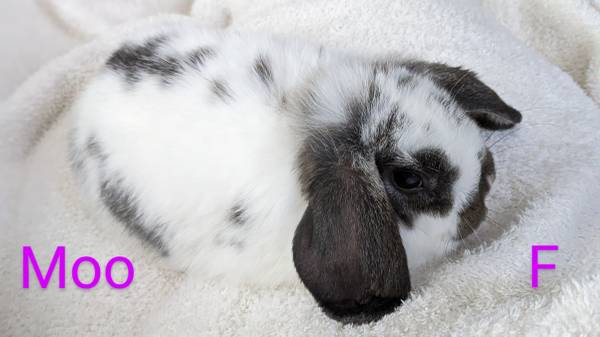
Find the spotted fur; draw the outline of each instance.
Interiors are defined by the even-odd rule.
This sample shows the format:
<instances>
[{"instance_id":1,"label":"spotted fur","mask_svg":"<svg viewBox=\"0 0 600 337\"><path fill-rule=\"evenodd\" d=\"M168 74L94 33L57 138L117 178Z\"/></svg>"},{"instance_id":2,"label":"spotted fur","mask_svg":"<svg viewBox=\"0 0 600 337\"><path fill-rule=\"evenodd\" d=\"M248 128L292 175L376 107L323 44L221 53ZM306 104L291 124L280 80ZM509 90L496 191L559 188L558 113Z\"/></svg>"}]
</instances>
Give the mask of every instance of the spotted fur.
<instances>
[{"instance_id":1,"label":"spotted fur","mask_svg":"<svg viewBox=\"0 0 600 337\"><path fill-rule=\"evenodd\" d=\"M171 264L201 277L221 277L231 281L273 284L293 280L297 274L328 315L341 321L358 323L376 320L406 299L410 288L410 273L453 248L483 220L485 201L493 175L493 160L481 137L479 128L502 129L520 122L520 114L505 103L472 72L440 64L400 60L367 60L305 43L244 34L209 31L193 27L174 27L172 31L144 32L127 40L108 60L105 68L95 77L73 106L72 163L85 191L117 220L151 245L166 253ZM422 183L417 191L401 190L395 180L397 170L417 171Z\"/></svg>"},{"instance_id":2,"label":"spotted fur","mask_svg":"<svg viewBox=\"0 0 600 337\"><path fill-rule=\"evenodd\" d=\"M144 75L154 75L159 77L163 83L168 83L183 71L183 67L179 59L172 56L160 54L159 49L166 43L167 39L165 36L158 36L148 40L141 44L126 44L113 54L106 64L108 68L122 75L128 83L133 84L139 82Z\"/></svg>"}]
</instances>

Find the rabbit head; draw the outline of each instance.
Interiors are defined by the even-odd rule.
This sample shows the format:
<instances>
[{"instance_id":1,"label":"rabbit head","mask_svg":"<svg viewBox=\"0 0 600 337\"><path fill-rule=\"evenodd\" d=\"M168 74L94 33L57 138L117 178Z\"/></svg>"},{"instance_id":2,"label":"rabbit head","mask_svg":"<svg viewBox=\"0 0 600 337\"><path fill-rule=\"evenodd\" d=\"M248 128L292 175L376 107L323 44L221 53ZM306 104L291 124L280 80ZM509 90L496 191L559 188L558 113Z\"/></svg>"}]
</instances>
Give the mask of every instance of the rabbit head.
<instances>
[{"instance_id":1,"label":"rabbit head","mask_svg":"<svg viewBox=\"0 0 600 337\"><path fill-rule=\"evenodd\" d=\"M495 92L479 80L473 72L440 64L411 61L384 61L359 65L339 64L316 78L299 105L299 110L308 120L307 136L298 160L301 186L309 205L296 229L293 244L293 257L298 275L327 315L343 322L362 323L375 320L392 311L406 299L411 288L408 267L417 266L427 254L443 254L461 238L470 234L482 221L486 213L485 198L494 179L494 165L492 157L481 136L481 129L497 130L510 128L521 121L521 114L501 100Z\"/></svg>"}]
</instances>

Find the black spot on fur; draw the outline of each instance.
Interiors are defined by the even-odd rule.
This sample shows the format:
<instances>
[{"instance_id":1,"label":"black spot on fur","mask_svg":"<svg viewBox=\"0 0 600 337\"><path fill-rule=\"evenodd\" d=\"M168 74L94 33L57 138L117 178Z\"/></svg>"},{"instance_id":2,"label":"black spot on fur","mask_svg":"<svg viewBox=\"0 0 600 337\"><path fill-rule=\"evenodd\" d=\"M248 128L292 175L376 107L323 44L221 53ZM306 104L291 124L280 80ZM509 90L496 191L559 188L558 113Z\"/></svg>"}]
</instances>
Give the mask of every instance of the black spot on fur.
<instances>
[{"instance_id":1,"label":"black spot on fur","mask_svg":"<svg viewBox=\"0 0 600 337\"><path fill-rule=\"evenodd\" d=\"M103 151L98 141L95 136L89 136L86 142L86 148L85 146L86 151L89 156L94 157L104 162L107 158L107 156Z\"/></svg>"},{"instance_id":2,"label":"black spot on fur","mask_svg":"<svg viewBox=\"0 0 600 337\"><path fill-rule=\"evenodd\" d=\"M204 65L206 61L209 57L213 57L215 55L215 51L214 50L210 48L204 47L205 48L200 48L195 50L188 55L187 59L187 63L191 66L195 68L198 68Z\"/></svg>"},{"instance_id":3,"label":"black spot on fur","mask_svg":"<svg viewBox=\"0 0 600 337\"><path fill-rule=\"evenodd\" d=\"M361 137L364 128L369 122L372 111L382 96L381 90L375 82L375 77L369 83L365 96L356 98L350 101L346 108L348 120L344 127L332 130L332 132L338 133L344 142L354 147L355 150L365 150L361 153L365 155L365 151L372 151L371 146L382 139L374 138L367 140L367 144L363 143ZM394 120L397 116L397 107L396 110L391 112L387 124L388 129L394 126Z\"/></svg>"},{"instance_id":4,"label":"black spot on fur","mask_svg":"<svg viewBox=\"0 0 600 337\"><path fill-rule=\"evenodd\" d=\"M254 72L256 73L263 84L268 88L272 85L273 81L273 77L271 65L268 59L264 55L260 55L255 62L253 68Z\"/></svg>"},{"instance_id":5,"label":"black spot on fur","mask_svg":"<svg viewBox=\"0 0 600 337\"><path fill-rule=\"evenodd\" d=\"M381 90L377 84L376 85L375 80L372 80L369 85L369 87L367 101L371 108L372 107L373 107L379 99L381 99L382 94Z\"/></svg>"},{"instance_id":6,"label":"black spot on fur","mask_svg":"<svg viewBox=\"0 0 600 337\"><path fill-rule=\"evenodd\" d=\"M365 144L370 148L374 148L379 153L391 153L394 151L396 139L396 134L402 130L407 122L405 114L400 113L398 106L394 105L385 119L378 124L375 133L371 138L369 143Z\"/></svg>"},{"instance_id":7,"label":"black spot on fur","mask_svg":"<svg viewBox=\"0 0 600 337\"><path fill-rule=\"evenodd\" d=\"M100 142L96 137L92 135L87 138L84 151L78 155L85 157L80 160L87 160L94 159L99 172L100 186L100 198L108 210L115 218L126 226L131 232L159 250L163 256L169 254L161 238L161 231L165 226L162 224L153 224L148 223L139 207L132 191L125 186L123 178L113 172L107 172L106 163L108 156L105 152Z\"/></svg>"},{"instance_id":8,"label":"black spot on fur","mask_svg":"<svg viewBox=\"0 0 600 337\"><path fill-rule=\"evenodd\" d=\"M134 234L160 251L162 255L169 255L161 238L161 230L165 225L159 224L150 226L143 219L144 215L140 209L132 191L126 188L122 178L113 176L103 181L100 187L100 195L103 202L112 215L129 229Z\"/></svg>"},{"instance_id":9,"label":"black spot on fur","mask_svg":"<svg viewBox=\"0 0 600 337\"><path fill-rule=\"evenodd\" d=\"M343 133L345 136L345 140L350 143L358 142L364 126L368 123L370 112L371 107L368 101L359 98L354 100L350 101L346 109L347 111L348 121L345 126L345 128L335 130L335 132Z\"/></svg>"},{"instance_id":10,"label":"black spot on fur","mask_svg":"<svg viewBox=\"0 0 600 337\"><path fill-rule=\"evenodd\" d=\"M389 109L388 113L375 127L375 132L372 132L372 128L365 128L373 121L370 121L373 109L384 107L378 105L382 100L383 94L376 82L377 72L382 70L376 67L373 73L373 77L369 83L364 97L351 100L346 107L348 119L344 129L339 131L344 134L345 142L351 143L359 140L359 144L352 144L356 150L362 150L363 154L374 151L383 152L393 150L395 143L396 135L408 122L405 115L400 112L398 105L392 105ZM371 132L367 138L361 135L366 131Z\"/></svg>"},{"instance_id":11,"label":"black spot on fur","mask_svg":"<svg viewBox=\"0 0 600 337\"><path fill-rule=\"evenodd\" d=\"M481 171L481 175L479 183L476 189L470 194L469 201L465 208L459 213L459 217L458 234L456 239L461 239L465 238L478 228L482 221L484 220L487 213L487 208L485 205L485 198L491 187L488 178L495 176L495 168L492 153L487 151L481 162L482 166Z\"/></svg>"},{"instance_id":12,"label":"black spot on fur","mask_svg":"<svg viewBox=\"0 0 600 337\"><path fill-rule=\"evenodd\" d=\"M231 90L225 82L220 80L212 80L210 88L214 95L224 102L228 102L231 98L232 100L232 95Z\"/></svg>"},{"instance_id":13,"label":"black spot on fur","mask_svg":"<svg viewBox=\"0 0 600 337\"><path fill-rule=\"evenodd\" d=\"M94 158L98 160L102 163L106 160L106 155L103 153L99 144L94 135L89 136L83 146L81 147L76 144L75 138L73 133L70 138L69 147L69 158L73 169L79 174L84 174L83 169L85 165L86 161L90 160L90 158Z\"/></svg>"},{"instance_id":14,"label":"black spot on fur","mask_svg":"<svg viewBox=\"0 0 600 337\"><path fill-rule=\"evenodd\" d=\"M183 72L183 67L178 59L174 57L159 54L158 49L167 42L166 36L160 36L151 39L140 45L125 44L110 57L106 64L108 68L123 75L128 83L134 84L141 80L144 74L155 75L160 77L162 82L166 84L171 83L172 80Z\"/></svg>"},{"instance_id":15,"label":"black spot on fur","mask_svg":"<svg viewBox=\"0 0 600 337\"><path fill-rule=\"evenodd\" d=\"M213 241L216 246L227 248L234 248L236 251L241 252L245 246L245 241L249 228L245 226L248 222L247 211L245 207L241 202L238 202L233 205L229 211L227 220L228 225L221 229L214 237Z\"/></svg>"},{"instance_id":16,"label":"black spot on fur","mask_svg":"<svg viewBox=\"0 0 600 337\"><path fill-rule=\"evenodd\" d=\"M428 205L421 204L426 208L421 211L445 216L451 209L453 205L453 195L452 190L455 182L459 175L459 169L451 165L449 159L441 149L432 148L420 150L412 156L419 162L420 169L426 173L432 181L429 182L431 191L426 196L423 201L426 201Z\"/></svg>"},{"instance_id":17,"label":"black spot on fur","mask_svg":"<svg viewBox=\"0 0 600 337\"><path fill-rule=\"evenodd\" d=\"M240 226L245 224L247 220L246 213L246 209L240 204L236 204L231 208L230 213L230 217L229 217L232 224Z\"/></svg>"}]
</instances>

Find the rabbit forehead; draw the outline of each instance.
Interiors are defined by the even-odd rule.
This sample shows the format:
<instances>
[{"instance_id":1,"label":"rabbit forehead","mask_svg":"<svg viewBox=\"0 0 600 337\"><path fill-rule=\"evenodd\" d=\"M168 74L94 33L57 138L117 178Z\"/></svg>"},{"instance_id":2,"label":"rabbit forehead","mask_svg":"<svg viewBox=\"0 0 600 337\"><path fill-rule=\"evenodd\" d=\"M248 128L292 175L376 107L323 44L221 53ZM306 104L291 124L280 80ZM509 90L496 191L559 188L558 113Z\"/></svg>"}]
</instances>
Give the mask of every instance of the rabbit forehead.
<instances>
[{"instance_id":1,"label":"rabbit forehead","mask_svg":"<svg viewBox=\"0 0 600 337\"><path fill-rule=\"evenodd\" d=\"M484 152L484 143L478 127L454 101L450 95L428 78L413 74L401 68L394 71L376 74L369 83L362 85L363 100L370 101L360 105L370 111L364 113L367 118L350 118L349 123L361 124L353 127L361 130L360 136L362 144L379 144L386 143L387 146L379 146L379 151L409 155L433 149L444 154L449 166L459 168L459 176L455 184L456 192L463 193L471 191L478 181L481 167L480 154Z\"/></svg>"},{"instance_id":2,"label":"rabbit forehead","mask_svg":"<svg viewBox=\"0 0 600 337\"><path fill-rule=\"evenodd\" d=\"M309 117L317 128L325 127L342 128L346 134L345 139L352 142L356 136L361 147L388 155L400 154L409 156L424 150L436 150L444 154L451 167L457 167L459 174L452 188L456 199L455 205L461 206L465 201L469 193L476 189L481 167L478 155L484 151L484 144L477 126L456 103L447 91L440 87L428 77L412 72L401 65L381 69L377 64L358 63L353 62L341 62L332 67L335 71L324 73L311 94L309 99L305 101Z\"/></svg>"},{"instance_id":3,"label":"rabbit forehead","mask_svg":"<svg viewBox=\"0 0 600 337\"><path fill-rule=\"evenodd\" d=\"M447 92L439 88L429 79L417 79L418 83L406 90L401 90L398 94L397 103L404 116L405 121L403 129L397 131L395 150L415 153L423 149L436 149L444 154L449 166L457 168L458 174L457 179L453 185L454 207L460 209L466 201L467 197L477 186L481 170L480 154L484 149L484 144L479 129L454 102Z\"/></svg>"}]
</instances>

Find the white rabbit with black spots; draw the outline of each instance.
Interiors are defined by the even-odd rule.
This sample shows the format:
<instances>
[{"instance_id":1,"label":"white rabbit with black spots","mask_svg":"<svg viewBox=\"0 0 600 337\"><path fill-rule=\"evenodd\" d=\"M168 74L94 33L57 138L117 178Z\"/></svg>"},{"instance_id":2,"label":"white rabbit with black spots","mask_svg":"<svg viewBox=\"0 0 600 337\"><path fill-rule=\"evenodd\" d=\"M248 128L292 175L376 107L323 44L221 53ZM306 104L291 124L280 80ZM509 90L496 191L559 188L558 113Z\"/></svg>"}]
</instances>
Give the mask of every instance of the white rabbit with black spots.
<instances>
[{"instance_id":1,"label":"white rabbit with black spots","mask_svg":"<svg viewBox=\"0 0 600 337\"><path fill-rule=\"evenodd\" d=\"M509 106L469 71L440 64L389 58L370 60L290 39L178 26L166 31L144 33L127 41L115 52L73 105L74 121L71 144L72 165L86 194L176 267L203 277L220 277L231 281L276 284L299 277L327 314L341 321L358 323L376 320L406 299L410 290L410 271L452 250L461 240L479 226L485 215L485 197L494 178L494 162L480 134L481 128L496 130L510 128L522 120L519 112Z\"/></svg>"}]
</instances>

